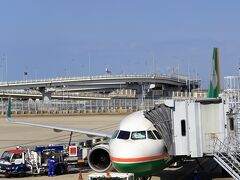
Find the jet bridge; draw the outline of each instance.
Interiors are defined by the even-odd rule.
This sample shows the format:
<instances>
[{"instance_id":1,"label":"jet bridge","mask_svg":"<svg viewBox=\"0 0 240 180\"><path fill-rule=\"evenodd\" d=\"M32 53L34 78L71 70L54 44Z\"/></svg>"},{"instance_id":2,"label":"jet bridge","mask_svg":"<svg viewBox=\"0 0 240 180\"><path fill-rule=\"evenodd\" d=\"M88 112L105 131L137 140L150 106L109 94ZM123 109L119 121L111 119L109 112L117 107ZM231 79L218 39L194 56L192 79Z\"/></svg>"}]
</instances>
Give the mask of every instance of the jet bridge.
<instances>
[{"instance_id":1,"label":"jet bridge","mask_svg":"<svg viewBox=\"0 0 240 180\"><path fill-rule=\"evenodd\" d=\"M239 112L234 112L237 110L228 107L221 99L205 99L207 100L193 101L168 101L144 113L145 117L153 123L157 130L161 133L168 151L171 156L187 156L193 158L208 156L212 156L216 162L234 178L240 180L240 142L238 137L239 135Z\"/></svg>"},{"instance_id":2,"label":"jet bridge","mask_svg":"<svg viewBox=\"0 0 240 180\"><path fill-rule=\"evenodd\" d=\"M152 122L161 134L165 142L169 154L173 156L189 156L193 158L200 157L207 155L213 155L213 138L216 137L222 141L223 141L226 134L225 120L226 118L224 107L224 104L220 98L216 100L189 101L177 101L169 100L155 108L151 110L145 112L145 117Z\"/></svg>"}]
</instances>

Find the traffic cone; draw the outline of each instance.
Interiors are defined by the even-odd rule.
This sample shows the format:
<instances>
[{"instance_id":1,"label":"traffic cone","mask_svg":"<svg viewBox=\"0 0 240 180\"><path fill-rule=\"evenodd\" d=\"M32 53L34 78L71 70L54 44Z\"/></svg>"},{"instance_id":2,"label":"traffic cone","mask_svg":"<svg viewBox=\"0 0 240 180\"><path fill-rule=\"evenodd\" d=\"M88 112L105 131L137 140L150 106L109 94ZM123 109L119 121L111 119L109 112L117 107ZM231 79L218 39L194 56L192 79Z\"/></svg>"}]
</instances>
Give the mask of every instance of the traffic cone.
<instances>
[{"instance_id":1,"label":"traffic cone","mask_svg":"<svg viewBox=\"0 0 240 180\"><path fill-rule=\"evenodd\" d=\"M81 171L80 170L78 180L83 180Z\"/></svg>"},{"instance_id":2,"label":"traffic cone","mask_svg":"<svg viewBox=\"0 0 240 180\"><path fill-rule=\"evenodd\" d=\"M109 171L106 172L106 177L110 178L111 176Z\"/></svg>"}]
</instances>

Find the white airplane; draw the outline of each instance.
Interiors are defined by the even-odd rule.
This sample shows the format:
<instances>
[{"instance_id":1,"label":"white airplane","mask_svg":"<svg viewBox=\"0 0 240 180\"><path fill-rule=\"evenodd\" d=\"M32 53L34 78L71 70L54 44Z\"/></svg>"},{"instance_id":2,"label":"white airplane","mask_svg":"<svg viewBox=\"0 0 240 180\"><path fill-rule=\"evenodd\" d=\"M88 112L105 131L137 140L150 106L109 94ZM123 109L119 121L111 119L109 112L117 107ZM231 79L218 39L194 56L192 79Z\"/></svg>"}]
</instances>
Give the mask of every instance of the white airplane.
<instances>
[{"instance_id":1,"label":"white airplane","mask_svg":"<svg viewBox=\"0 0 240 180\"><path fill-rule=\"evenodd\" d=\"M53 129L58 132L63 131L75 132L89 135L94 136L106 137L110 138L109 144L100 144L93 147L88 157L89 166L95 171L100 172L105 172L109 170L113 167L120 172L133 173L139 177L151 177L151 175L158 173L163 169L169 166L173 159L168 155L163 139L154 126L149 120L145 118L144 111L139 111L131 114L126 117L121 121L119 126L116 131L112 133L94 130L67 128L58 126L54 126L43 124L38 124L20 121L14 121L11 117L11 102L9 99L9 102L6 119L10 123L27 125Z\"/></svg>"}]
</instances>

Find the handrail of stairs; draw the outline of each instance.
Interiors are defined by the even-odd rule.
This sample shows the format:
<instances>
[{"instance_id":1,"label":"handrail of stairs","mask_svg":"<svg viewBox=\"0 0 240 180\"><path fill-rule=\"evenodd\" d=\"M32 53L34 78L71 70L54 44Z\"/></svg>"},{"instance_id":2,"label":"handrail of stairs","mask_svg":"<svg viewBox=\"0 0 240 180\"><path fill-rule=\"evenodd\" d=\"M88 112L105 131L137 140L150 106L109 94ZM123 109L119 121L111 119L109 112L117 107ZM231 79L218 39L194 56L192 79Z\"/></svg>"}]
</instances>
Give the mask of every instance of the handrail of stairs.
<instances>
[{"instance_id":1,"label":"handrail of stairs","mask_svg":"<svg viewBox=\"0 0 240 180\"><path fill-rule=\"evenodd\" d=\"M220 162L222 163L221 165L228 169L235 177L239 177L240 171L240 162L238 161L240 156L238 152L235 148L234 150L231 145L231 141L230 143L229 141L227 145L221 141L216 137L214 137L214 149L213 153L215 158Z\"/></svg>"}]
</instances>

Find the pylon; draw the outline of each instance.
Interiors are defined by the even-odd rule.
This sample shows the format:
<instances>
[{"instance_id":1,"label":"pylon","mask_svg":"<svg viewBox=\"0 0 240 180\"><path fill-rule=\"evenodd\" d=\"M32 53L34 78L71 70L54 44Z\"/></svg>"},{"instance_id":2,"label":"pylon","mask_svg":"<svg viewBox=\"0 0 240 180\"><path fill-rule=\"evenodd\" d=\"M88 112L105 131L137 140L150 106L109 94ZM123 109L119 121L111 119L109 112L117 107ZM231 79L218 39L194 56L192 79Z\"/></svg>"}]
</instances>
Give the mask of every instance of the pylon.
<instances>
[{"instance_id":1,"label":"pylon","mask_svg":"<svg viewBox=\"0 0 240 180\"><path fill-rule=\"evenodd\" d=\"M80 170L78 180L83 180L81 171Z\"/></svg>"},{"instance_id":2,"label":"pylon","mask_svg":"<svg viewBox=\"0 0 240 180\"><path fill-rule=\"evenodd\" d=\"M110 178L111 176L109 171L106 172L106 177Z\"/></svg>"}]
</instances>

